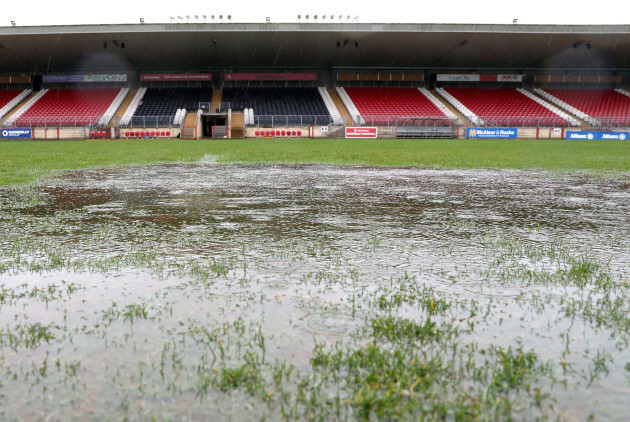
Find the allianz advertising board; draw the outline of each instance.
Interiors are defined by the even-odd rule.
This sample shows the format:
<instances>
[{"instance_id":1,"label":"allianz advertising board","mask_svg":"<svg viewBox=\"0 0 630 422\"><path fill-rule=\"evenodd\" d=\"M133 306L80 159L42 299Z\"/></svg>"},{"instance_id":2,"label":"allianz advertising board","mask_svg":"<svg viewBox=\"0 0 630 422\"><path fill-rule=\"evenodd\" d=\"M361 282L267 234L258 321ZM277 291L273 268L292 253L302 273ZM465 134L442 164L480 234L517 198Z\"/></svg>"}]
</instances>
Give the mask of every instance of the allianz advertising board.
<instances>
[{"instance_id":1,"label":"allianz advertising board","mask_svg":"<svg viewBox=\"0 0 630 422\"><path fill-rule=\"evenodd\" d=\"M24 138L31 139L32 135L30 128L21 128L17 129L1 129L1 139L20 139Z\"/></svg>"},{"instance_id":2,"label":"allianz advertising board","mask_svg":"<svg viewBox=\"0 0 630 422\"><path fill-rule=\"evenodd\" d=\"M630 132L602 132L580 131L567 131L565 136L567 140L630 140Z\"/></svg>"},{"instance_id":3,"label":"allianz advertising board","mask_svg":"<svg viewBox=\"0 0 630 422\"><path fill-rule=\"evenodd\" d=\"M518 134L518 129L514 128L473 128L467 130L467 138L474 139L490 138L494 139L501 138L517 138Z\"/></svg>"}]
</instances>

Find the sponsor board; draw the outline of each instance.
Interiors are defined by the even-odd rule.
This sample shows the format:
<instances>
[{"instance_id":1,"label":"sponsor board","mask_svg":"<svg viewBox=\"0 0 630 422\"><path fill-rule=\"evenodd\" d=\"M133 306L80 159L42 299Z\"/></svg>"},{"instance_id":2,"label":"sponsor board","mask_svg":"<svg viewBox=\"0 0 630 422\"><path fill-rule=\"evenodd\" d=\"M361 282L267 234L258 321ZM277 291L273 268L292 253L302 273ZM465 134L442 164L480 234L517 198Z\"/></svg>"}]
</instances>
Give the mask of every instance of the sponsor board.
<instances>
[{"instance_id":1,"label":"sponsor board","mask_svg":"<svg viewBox=\"0 0 630 422\"><path fill-rule=\"evenodd\" d=\"M363 138L372 139L377 138L377 127L346 127L345 134L345 138Z\"/></svg>"},{"instance_id":2,"label":"sponsor board","mask_svg":"<svg viewBox=\"0 0 630 422\"><path fill-rule=\"evenodd\" d=\"M511 74L498 74L497 77L497 81L500 82L522 82L523 78L523 75Z\"/></svg>"},{"instance_id":3,"label":"sponsor board","mask_svg":"<svg viewBox=\"0 0 630 422\"><path fill-rule=\"evenodd\" d=\"M480 81L485 82L522 82L524 76L520 74L437 74L437 81L445 81L476 82Z\"/></svg>"},{"instance_id":4,"label":"sponsor board","mask_svg":"<svg viewBox=\"0 0 630 422\"><path fill-rule=\"evenodd\" d=\"M18 128L14 129L1 129L1 139L20 139L24 138L31 139L32 137L32 133L30 128Z\"/></svg>"},{"instance_id":5,"label":"sponsor board","mask_svg":"<svg viewBox=\"0 0 630 422\"><path fill-rule=\"evenodd\" d=\"M127 74L104 74L102 75L86 75L86 82L123 82L127 81Z\"/></svg>"},{"instance_id":6,"label":"sponsor board","mask_svg":"<svg viewBox=\"0 0 630 422\"><path fill-rule=\"evenodd\" d=\"M42 78L44 83L70 83L93 82L123 82L127 81L127 74L102 74L100 75L46 75Z\"/></svg>"},{"instance_id":7,"label":"sponsor board","mask_svg":"<svg viewBox=\"0 0 630 422\"><path fill-rule=\"evenodd\" d=\"M58 83L79 82L84 82L84 75L43 75L43 83Z\"/></svg>"},{"instance_id":8,"label":"sponsor board","mask_svg":"<svg viewBox=\"0 0 630 422\"><path fill-rule=\"evenodd\" d=\"M467 138L474 139L493 138L491 139L504 138L518 138L518 129L514 128L468 128L467 131Z\"/></svg>"},{"instance_id":9,"label":"sponsor board","mask_svg":"<svg viewBox=\"0 0 630 422\"><path fill-rule=\"evenodd\" d=\"M207 81L212 80L212 75L208 73L204 74L194 73L196 74L141 74L141 81Z\"/></svg>"},{"instance_id":10,"label":"sponsor board","mask_svg":"<svg viewBox=\"0 0 630 422\"><path fill-rule=\"evenodd\" d=\"M317 73L225 73L225 80L239 80L243 81L248 80L284 80L288 81L309 80L317 80Z\"/></svg>"},{"instance_id":11,"label":"sponsor board","mask_svg":"<svg viewBox=\"0 0 630 422\"><path fill-rule=\"evenodd\" d=\"M565 138L568 140L630 140L630 132L603 132L581 131L567 131L565 134Z\"/></svg>"},{"instance_id":12,"label":"sponsor board","mask_svg":"<svg viewBox=\"0 0 630 422\"><path fill-rule=\"evenodd\" d=\"M480 81L480 75L476 74L437 74L437 81L456 81L473 82Z\"/></svg>"}]
</instances>

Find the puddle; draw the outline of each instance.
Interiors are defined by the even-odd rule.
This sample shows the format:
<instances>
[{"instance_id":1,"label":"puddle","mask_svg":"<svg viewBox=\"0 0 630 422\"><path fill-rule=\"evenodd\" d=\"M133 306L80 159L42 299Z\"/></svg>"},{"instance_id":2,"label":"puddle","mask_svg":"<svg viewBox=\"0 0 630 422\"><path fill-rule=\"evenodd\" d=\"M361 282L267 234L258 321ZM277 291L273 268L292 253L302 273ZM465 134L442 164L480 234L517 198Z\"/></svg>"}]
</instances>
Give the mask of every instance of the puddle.
<instances>
[{"instance_id":1,"label":"puddle","mask_svg":"<svg viewBox=\"0 0 630 422\"><path fill-rule=\"evenodd\" d=\"M211 413L221 419L281 418L362 419L348 373L318 368L323 351L361 350L373 343L394 351L400 340L377 340L370 327L382 320L433 321L445 330L454 325L458 330L430 346L416 339L408 353L428 361L452 354L444 373L459 367L438 386L427 387L426 408L409 407L398 417L434 417L428 397L441 397L435 408L464 406L482 419L543 417L566 419L621 419L630 412L630 403L623 399L629 387L630 290L630 186L627 175L595 179L582 174L508 170L494 171L303 165L211 165L217 157L205 156L201 163L73 172L26 195L8 188L0 190L0 413L3 419L199 419ZM495 389L488 380L505 370L505 357L518 348L533 354L530 378ZM495 395L511 402L510 409L474 399ZM414 404L409 388L401 385L402 405ZM291 375L278 381L279 365L293 366ZM467 377L465 358L478 366ZM343 385L325 383L340 375ZM243 383L236 383L237 369L243 371ZM340 397L337 405L325 397Z\"/></svg>"}]
</instances>

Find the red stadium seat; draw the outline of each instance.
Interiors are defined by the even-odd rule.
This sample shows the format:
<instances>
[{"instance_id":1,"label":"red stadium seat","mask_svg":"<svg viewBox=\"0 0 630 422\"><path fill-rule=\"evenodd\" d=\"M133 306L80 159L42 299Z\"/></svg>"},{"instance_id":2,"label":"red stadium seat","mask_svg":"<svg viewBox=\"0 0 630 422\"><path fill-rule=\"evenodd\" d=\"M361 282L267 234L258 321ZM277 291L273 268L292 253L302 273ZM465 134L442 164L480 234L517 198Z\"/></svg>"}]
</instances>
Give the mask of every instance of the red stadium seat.
<instances>
[{"instance_id":1,"label":"red stadium seat","mask_svg":"<svg viewBox=\"0 0 630 422\"><path fill-rule=\"evenodd\" d=\"M286 131L284 130L282 130L281 133L282 136L285 136L286 135Z\"/></svg>"},{"instance_id":2,"label":"red stadium seat","mask_svg":"<svg viewBox=\"0 0 630 422\"><path fill-rule=\"evenodd\" d=\"M292 136L296 136L297 134L298 133L294 130L291 132Z\"/></svg>"},{"instance_id":3,"label":"red stadium seat","mask_svg":"<svg viewBox=\"0 0 630 422\"><path fill-rule=\"evenodd\" d=\"M255 132L255 136L259 136L260 132L261 131L256 130Z\"/></svg>"},{"instance_id":4,"label":"red stadium seat","mask_svg":"<svg viewBox=\"0 0 630 422\"><path fill-rule=\"evenodd\" d=\"M106 111L120 91L120 88L98 88L96 89L55 89L51 90L34 104L23 114L16 121L17 125L34 123L36 125L45 123L51 116L62 125L85 125L90 123L94 117L102 116Z\"/></svg>"},{"instance_id":5,"label":"red stadium seat","mask_svg":"<svg viewBox=\"0 0 630 422\"><path fill-rule=\"evenodd\" d=\"M265 133L266 136L270 136L271 134L271 133L268 129Z\"/></svg>"},{"instance_id":6,"label":"red stadium seat","mask_svg":"<svg viewBox=\"0 0 630 422\"><path fill-rule=\"evenodd\" d=\"M298 130L297 132L297 136L301 136L302 133L301 130Z\"/></svg>"},{"instance_id":7,"label":"red stadium seat","mask_svg":"<svg viewBox=\"0 0 630 422\"><path fill-rule=\"evenodd\" d=\"M145 131L140 131L140 136L143 137L145 136Z\"/></svg>"},{"instance_id":8,"label":"red stadium seat","mask_svg":"<svg viewBox=\"0 0 630 422\"><path fill-rule=\"evenodd\" d=\"M555 121L555 125L568 126L569 122L537 102L515 89L504 88L500 89L482 88L446 88L445 90L470 110L474 114L495 124L514 126L536 126L548 120L550 122Z\"/></svg>"},{"instance_id":9,"label":"red stadium seat","mask_svg":"<svg viewBox=\"0 0 630 422\"><path fill-rule=\"evenodd\" d=\"M129 137L129 133L131 133L129 131L125 131L124 133L125 137Z\"/></svg>"},{"instance_id":10,"label":"red stadium seat","mask_svg":"<svg viewBox=\"0 0 630 422\"><path fill-rule=\"evenodd\" d=\"M96 132L95 131L91 131L90 135L93 139L96 135Z\"/></svg>"},{"instance_id":11,"label":"red stadium seat","mask_svg":"<svg viewBox=\"0 0 630 422\"><path fill-rule=\"evenodd\" d=\"M171 132L170 131L166 131L166 136L170 136Z\"/></svg>"},{"instance_id":12,"label":"red stadium seat","mask_svg":"<svg viewBox=\"0 0 630 422\"><path fill-rule=\"evenodd\" d=\"M135 132L135 136L138 137L140 136L140 131L136 130Z\"/></svg>"},{"instance_id":13,"label":"red stadium seat","mask_svg":"<svg viewBox=\"0 0 630 422\"><path fill-rule=\"evenodd\" d=\"M164 130L162 131L161 132L161 136L165 136L166 134Z\"/></svg>"},{"instance_id":14,"label":"red stadium seat","mask_svg":"<svg viewBox=\"0 0 630 422\"><path fill-rule=\"evenodd\" d=\"M156 132L152 130L150 133L151 137L155 137Z\"/></svg>"}]
</instances>

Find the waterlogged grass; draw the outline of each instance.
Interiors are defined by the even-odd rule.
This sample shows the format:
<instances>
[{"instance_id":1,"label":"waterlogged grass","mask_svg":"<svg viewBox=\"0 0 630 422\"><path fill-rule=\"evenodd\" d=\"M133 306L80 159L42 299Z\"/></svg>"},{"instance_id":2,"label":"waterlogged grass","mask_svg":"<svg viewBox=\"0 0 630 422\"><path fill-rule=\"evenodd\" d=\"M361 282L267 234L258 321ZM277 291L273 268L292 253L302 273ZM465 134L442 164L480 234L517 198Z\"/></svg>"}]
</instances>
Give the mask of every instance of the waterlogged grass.
<instances>
[{"instance_id":1,"label":"waterlogged grass","mask_svg":"<svg viewBox=\"0 0 630 422\"><path fill-rule=\"evenodd\" d=\"M212 168L183 166L175 178L144 185L142 169L75 175L55 189L25 186L0 190L0 418L39 420L202 420L211 415L214 420L564 420L619 420L630 412L626 398L630 377L630 247L626 214L627 178L576 179L524 173L455 172L454 179L425 172L380 169L340 175L345 167L322 169L250 166ZM504 178L518 196L508 198L497 184ZM159 166L154 173L162 174L172 166ZM459 189L461 179L476 181ZM553 216L539 214L553 208Z\"/></svg>"},{"instance_id":2,"label":"waterlogged grass","mask_svg":"<svg viewBox=\"0 0 630 422\"><path fill-rule=\"evenodd\" d=\"M630 171L630 143L621 141L591 141L587 142L555 140L340 140L314 139L287 140L150 140L86 142L72 141L26 142L0 142L0 185L27 183L57 171L101 167L139 165L154 163L199 161L211 157L219 162L266 163L313 163L454 168L506 168L525 169Z\"/></svg>"}]
</instances>

